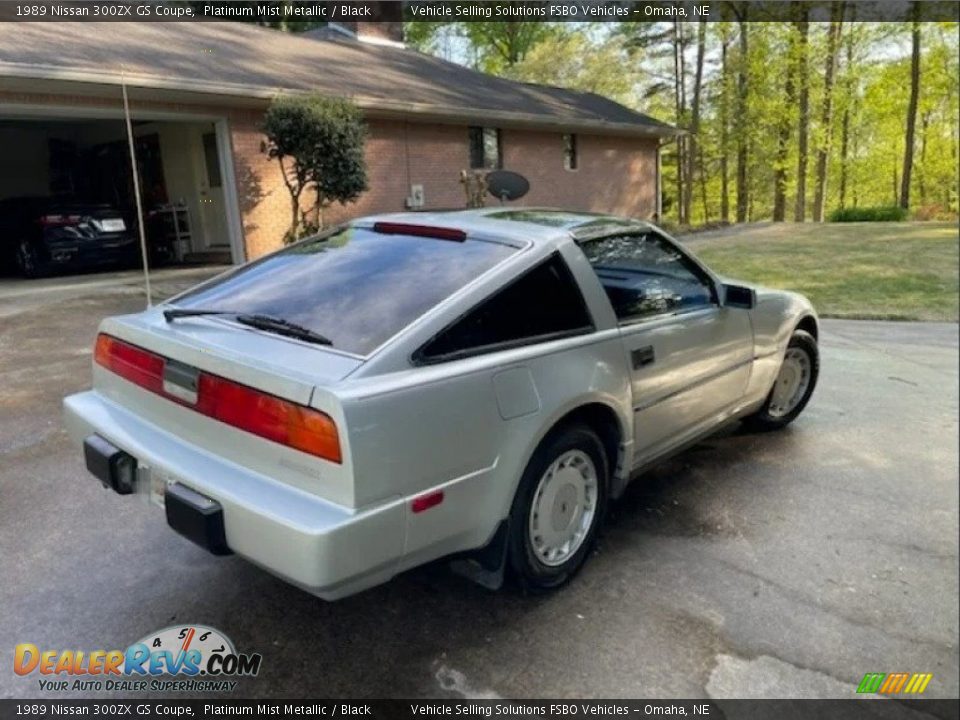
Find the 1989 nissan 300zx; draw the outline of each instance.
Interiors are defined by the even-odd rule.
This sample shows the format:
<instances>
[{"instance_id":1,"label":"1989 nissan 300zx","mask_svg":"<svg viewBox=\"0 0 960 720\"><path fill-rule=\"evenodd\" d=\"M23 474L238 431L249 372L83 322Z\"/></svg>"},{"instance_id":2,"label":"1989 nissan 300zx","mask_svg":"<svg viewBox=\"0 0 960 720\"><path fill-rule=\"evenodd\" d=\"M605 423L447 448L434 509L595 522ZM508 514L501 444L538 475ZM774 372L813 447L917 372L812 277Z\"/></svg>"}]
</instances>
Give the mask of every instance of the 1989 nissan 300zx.
<instances>
[{"instance_id":1,"label":"1989 nissan 300zx","mask_svg":"<svg viewBox=\"0 0 960 720\"><path fill-rule=\"evenodd\" d=\"M66 425L83 448L88 470L117 493L151 495L175 530L216 554L236 553L324 599L339 599L430 560L455 555L477 581L497 588L507 573L532 592L559 586L572 576L588 555L607 506L640 471L731 421L742 419L759 429L781 428L795 419L811 397L818 376L817 316L802 296L725 282L650 223L600 215L502 207L474 211L388 215L362 219L251 262L140 314L105 319L96 342L92 390L65 398Z\"/></svg>"}]
</instances>

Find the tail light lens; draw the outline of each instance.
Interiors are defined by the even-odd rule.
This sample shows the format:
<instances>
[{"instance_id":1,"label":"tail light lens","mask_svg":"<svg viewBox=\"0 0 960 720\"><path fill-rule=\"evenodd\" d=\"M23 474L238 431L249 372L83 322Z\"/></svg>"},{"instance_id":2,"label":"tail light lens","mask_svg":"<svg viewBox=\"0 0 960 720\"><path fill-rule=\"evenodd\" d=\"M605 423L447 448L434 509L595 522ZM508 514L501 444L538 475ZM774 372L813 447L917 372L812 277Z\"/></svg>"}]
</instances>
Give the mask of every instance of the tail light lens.
<instances>
[{"instance_id":1,"label":"tail light lens","mask_svg":"<svg viewBox=\"0 0 960 720\"><path fill-rule=\"evenodd\" d=\"M101 333L97 339L95 351L96 363L135 384L176 403L224 423L266 439L333 462L342 463L342 457L337 428L330 416L317 410L288 401L210 373L200 372L198 379L197 402L192 404L165 391L162 384L166 359L161 356Z\"/></svg>"},{"instance_id":2,"label":"tail light lens","mask_svg":"<svg viewBox=\"0 0 960 720\"><path fill-rule=\"evenodd\" d=\"M54 214L48 214L39 217L37 221L41 226L53 226L74 225L80 223L83 217L76 215Z\"/></svg>"}]
</instances>

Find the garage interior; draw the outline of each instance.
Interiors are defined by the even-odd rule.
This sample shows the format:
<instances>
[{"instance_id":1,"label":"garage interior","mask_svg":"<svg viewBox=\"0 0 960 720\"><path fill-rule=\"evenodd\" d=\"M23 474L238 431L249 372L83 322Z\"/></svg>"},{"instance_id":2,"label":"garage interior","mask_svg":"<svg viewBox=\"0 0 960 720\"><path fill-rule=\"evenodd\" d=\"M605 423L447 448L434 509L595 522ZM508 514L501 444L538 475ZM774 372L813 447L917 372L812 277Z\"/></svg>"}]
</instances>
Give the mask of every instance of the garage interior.
<instances>
[{"instance_id":1,"label":"garage interior","mask_svg":"<svg viewBox=\"0 0 960 720\"><path fill-rule=\"evenodd\" d=\"M168 265L229 264L232 259L222 163L218 147L216 126L213 122L133 120L133 126L147 243L165 243L174 249ZM109 205L120 212L132 233L138 234L135 197L126 127L122 119L100 119L21 117L0 120L0 145L4 150L4 160L0 165L0 199L23 197L53 197ZM15 272L12 268L3 268L3 275Z\"/></svg>"}]
</instances>

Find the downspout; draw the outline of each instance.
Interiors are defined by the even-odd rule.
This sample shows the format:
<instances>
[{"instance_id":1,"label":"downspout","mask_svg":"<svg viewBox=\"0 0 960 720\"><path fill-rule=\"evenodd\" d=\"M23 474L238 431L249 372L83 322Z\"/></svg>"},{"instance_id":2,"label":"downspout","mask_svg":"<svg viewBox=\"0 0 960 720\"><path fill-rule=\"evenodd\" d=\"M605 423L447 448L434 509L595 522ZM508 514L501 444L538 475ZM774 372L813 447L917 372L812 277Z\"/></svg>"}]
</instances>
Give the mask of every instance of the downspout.
<instances>
[{"instance_id":1,"label":"downspout","mask_svg":"<svg viewBox=\"0 0 960 720\"><path fill-rule=\"evenodd\" d=\"M682 135L687 134L683 131L679 131L676 135L667 139L660 138L656 147L656 181L655 222L662 225L663 221L662 194L662 189L663 185L662 178L662 148L670 143L675 142Z\"/></svg>"},{"instance_id":2,"label":"downspout","mask_svg":"<svg viewBox=\"0 0 960 720\"><path fill-rule=\"evenodd\" d=\"M654 222L662 225L662 148L665 143L661 140L656 147L656 173L655 184L656 188L655 207L655 213Z\"/></svg>"}]
</instances>

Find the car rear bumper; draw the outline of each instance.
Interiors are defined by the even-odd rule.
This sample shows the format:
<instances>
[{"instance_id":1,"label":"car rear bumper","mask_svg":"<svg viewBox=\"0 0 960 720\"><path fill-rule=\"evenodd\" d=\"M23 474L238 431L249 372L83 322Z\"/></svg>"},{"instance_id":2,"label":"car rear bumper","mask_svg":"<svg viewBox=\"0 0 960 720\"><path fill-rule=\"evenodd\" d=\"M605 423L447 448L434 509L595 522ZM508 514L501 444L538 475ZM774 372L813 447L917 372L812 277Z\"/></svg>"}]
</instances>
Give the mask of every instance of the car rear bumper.
<instances>
[{"instance_id":1,"label":"car rear bumper","mask_svg":"<svg viewBox=\"0 0 960 720\"><path fill-rule=\"evenodd\" d=\"M139 246L134 239L125 239L121 241L104 242L92 241L85 241L77 243L47 242L45 250L49 262L52 267L60 267L83 268L116 265L125 265L134 264L140 259L140 251Z\"/></svg>"},{"instance_id":2,"label":"car rear bumper","mask_svg":"<svg viewBox=\"0 0 960 720\"><path fill-rule=\"evenodd\" d=\"M155 477L183 486L216 503L222 510L223 533L229 550L320 597L333 600L385 581L396 574L405 539L405 508L401 497L369 509L355 510L338 505L249 470L199 448L147 422L97 392L91 390L64 398L65 425L73 440L80 443L95 434L137 460L137 491L144 494Z\"/></svg>"}]
</instances>

